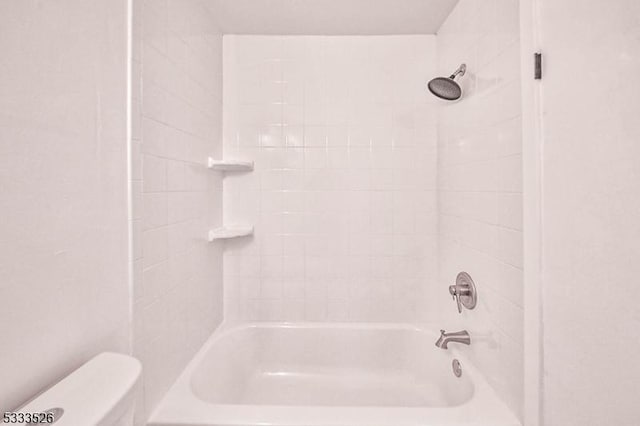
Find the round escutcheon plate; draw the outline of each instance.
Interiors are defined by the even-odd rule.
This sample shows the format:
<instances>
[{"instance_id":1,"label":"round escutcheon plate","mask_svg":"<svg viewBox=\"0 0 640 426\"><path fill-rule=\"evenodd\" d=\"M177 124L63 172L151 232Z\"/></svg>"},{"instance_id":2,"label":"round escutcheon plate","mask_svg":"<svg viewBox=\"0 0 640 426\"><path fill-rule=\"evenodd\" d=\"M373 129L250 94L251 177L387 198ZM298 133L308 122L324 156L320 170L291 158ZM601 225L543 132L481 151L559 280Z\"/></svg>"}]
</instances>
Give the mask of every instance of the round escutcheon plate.
<instances>
[{"instance_id":1,"label":"round escutcheon plate","mask_svg":"<svg viewBox=\"0 0 640 426\"><path fill-rule=\"evenodd\" d=\"M459 298L460 301L464 307L470 310L474 309L477 303L477 293L476 288L474 282L468 273L464 272L460 272L457 276L456 281L456 285L460 287L457 288L465 287L468 288L469 292L467 295L460 295Z\"/></svg>"},{"instance_id":2,"label":"round escutcheon plate","mask_svg":"<svg viewBox=\"0 0 640 426\"><path fill-rule=\"evenodd\" d=\"M461 377L462 373L462 370L460 362L456 359L454 359L452 363L452 367L454 375L457 377Z\"/></svg>"}]
</instances>

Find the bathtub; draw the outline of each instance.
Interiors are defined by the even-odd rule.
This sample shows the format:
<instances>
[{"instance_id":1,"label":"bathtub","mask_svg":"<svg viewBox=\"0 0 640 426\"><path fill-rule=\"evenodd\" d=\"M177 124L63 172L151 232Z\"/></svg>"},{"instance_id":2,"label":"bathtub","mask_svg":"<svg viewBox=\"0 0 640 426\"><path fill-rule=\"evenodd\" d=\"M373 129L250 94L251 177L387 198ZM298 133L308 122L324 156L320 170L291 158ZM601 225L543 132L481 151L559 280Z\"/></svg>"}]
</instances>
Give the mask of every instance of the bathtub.
<instances>
[{"instance_id":1,"label":"bathtub","mask_svg":"<svg viewBox=\"0 0 640 426\"><path fill-rule=\"evenodd\" d=\"M374 324L285 324L259 323L220 329L209 339L168 392L150 419L149 426L221 426L244 425L331 426L398 426L411 425L520 426L518 421L463 355L464 348L438 349L434 344L438 336L434 331L407 325ZM455 357L461 362L462 376L458 378L453 373L452 362Z\"/></svg>"}]
</instances>

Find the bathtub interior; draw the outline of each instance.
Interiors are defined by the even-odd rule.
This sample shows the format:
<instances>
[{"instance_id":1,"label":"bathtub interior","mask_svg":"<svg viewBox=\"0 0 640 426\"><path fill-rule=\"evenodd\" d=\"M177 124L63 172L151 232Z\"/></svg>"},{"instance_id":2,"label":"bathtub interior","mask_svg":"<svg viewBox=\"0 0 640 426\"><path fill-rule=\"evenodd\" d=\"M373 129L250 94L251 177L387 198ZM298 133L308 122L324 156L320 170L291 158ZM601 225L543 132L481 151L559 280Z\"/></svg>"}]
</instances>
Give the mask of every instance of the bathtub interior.
<instances>
[{"instance_id":1,"label":"bathtub interior","mask_svg":"<svg viewBox=\"0 0 640 426\"><path fill-rule=\"evenodd\" d=\"M474 385L468 377L455 378L451 368L452 356L434 347L435 338L431 333L409 328L398 329L285 327L270 328L253 326L242 328L231 333L225 333L210 347L191 377L191 389L196 397L211 404L305 406L449 407L464 404L474 395Z\"/></svg>"}]
</instances>

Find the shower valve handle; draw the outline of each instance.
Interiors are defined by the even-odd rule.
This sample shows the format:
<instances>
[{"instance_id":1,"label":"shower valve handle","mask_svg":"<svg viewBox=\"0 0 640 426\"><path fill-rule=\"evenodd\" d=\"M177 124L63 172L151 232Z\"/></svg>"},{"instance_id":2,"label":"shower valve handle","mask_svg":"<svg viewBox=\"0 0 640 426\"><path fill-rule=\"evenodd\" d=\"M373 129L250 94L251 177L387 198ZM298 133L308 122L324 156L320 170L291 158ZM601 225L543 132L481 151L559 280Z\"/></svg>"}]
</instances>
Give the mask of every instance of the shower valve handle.
<instances>
[{"instance_id":1,"label":"shower valve handle","mask_svg":"<svg viewBox=\"0 0 640 426\"><path fill-rule=\"evenodd\" d=\"M457 305L458 312L461 313L462 313L462 309L460 301L458 297L457 296L455 288L451 288L455 286L450 286L449 289L449 291L452 295L453 300L456 301Z\"/></svg>"},{"instance_id":2,"label":"shower valve handle","mask_svg":"<svg viewBox=\"0 0 640 426\"><path fill-rule=\"evenodd\" d=\"M468 296L470 293L469 288L467 287L456 285L452 285L450 286L449 287L449 291L452 296L453 300L457 302L457 308L459 313L462 313L462 304L460 298L460 296Z\"/></svg>"},{"instance_id":3,"label":"shower valve handle","mask_svg":"<svg viewBox=\"0 0 640 426\"><path fill-rule=\"evenodd\" d=\"M462 313L462 308L463 306L468 309L474 309L476 305L477 297L475 286L472 279L468 274L461 272L456 279L456 285L449 285L449 292L452 296L453 300L455 300L457 304L458 313Z\"/></svg>"}]
</instances>

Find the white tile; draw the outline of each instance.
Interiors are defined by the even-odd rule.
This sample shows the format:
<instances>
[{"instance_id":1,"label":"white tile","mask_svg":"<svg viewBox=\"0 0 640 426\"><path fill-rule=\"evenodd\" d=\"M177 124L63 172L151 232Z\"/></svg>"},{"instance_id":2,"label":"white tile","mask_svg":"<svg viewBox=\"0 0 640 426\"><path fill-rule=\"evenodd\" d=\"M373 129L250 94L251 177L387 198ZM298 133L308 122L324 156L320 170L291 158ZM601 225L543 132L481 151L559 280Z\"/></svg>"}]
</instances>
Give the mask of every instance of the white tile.
<instances>
[{"instance_id":1,"label":"white tile","mask_svg":"<svg viewBox=\"0 0 640 426\"><path fill-rule=\"evenodd\" d=\"M143 252L143 263L145 267L154 265L167 259L168 253L168 242L167 227L161 227L159 228L152 229L142 232Z\"/></svg>"},{"instance_id":2,"label":"white tile","mask_svg":"<svg viewBox=\"0 0 640 426\"><path fill-rule=\"evenodd\" d=\"M167 193L145 193L143 196L143 230L151 229L167 225Z\"/></svg>"},{"instance_id":3,"label":"white tile","mask_svg":"<svg viewBox=\"0 0 640 426\"><path fill-rule=\"evenodd\" d=\"M186 189L185 174L185 163L181 161L177 161L167 160L167 191L180 191Z\"/></svg>"},{"instance_id":4,"label":"white tile","mask_svg":"<svg viewBox=\"0 0 640 426\"><path fill-rule=\"evenodd\" d=\"M166 160L161 158L149 155L144 155L142 167L143 169L143 192L156 192L165 191L167 183Z\"/></svg>"}]
</instances>

